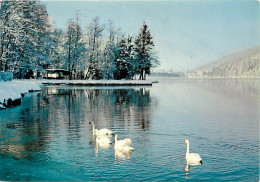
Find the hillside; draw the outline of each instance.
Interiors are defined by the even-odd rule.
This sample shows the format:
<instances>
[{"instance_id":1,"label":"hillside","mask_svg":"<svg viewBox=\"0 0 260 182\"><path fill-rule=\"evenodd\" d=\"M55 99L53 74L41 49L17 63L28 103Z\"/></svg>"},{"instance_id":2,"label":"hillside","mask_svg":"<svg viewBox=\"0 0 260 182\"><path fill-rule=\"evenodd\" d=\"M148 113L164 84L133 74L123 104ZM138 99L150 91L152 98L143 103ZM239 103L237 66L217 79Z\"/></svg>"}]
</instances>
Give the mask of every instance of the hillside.
<instances>
[{"instance_id":1,"label":"hillside","mask_svg":"<svg viewBox=\"0 0 260 182\"><path fill-rule=\"evenodd\" d=\"M234 53L227 56L221 59L206 65L202 66L198 68L192 73L191 73L187 76L191 77L223 77L234 78L238 77L247 78L259 78L260 76L260 46L257 46L252 48Z\"/></svg>"}]
</instances>

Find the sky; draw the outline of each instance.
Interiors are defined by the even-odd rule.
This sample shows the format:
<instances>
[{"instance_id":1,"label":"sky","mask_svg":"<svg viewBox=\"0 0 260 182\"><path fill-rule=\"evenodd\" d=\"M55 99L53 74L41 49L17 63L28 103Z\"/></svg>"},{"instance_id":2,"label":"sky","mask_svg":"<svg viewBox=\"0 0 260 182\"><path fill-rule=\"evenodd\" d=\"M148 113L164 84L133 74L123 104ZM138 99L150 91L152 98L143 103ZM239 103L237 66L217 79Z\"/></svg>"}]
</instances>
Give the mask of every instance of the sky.
<instances>
[{"instance_id":1,"label":"sky","mask_svg":"<svg viewBox=\"0 0 260 182\"><path fill-rule=\"evenodd\" d=\"M177 72L181 71L183 72L190 71L198 67L217 60L231 53L256 46L260 44L260 3L256 0L177 0L152 1L150 0L136 1L128 0L120 1L98 0L94 1L84 0L78 1L50 0L40 1L45 4L49 15L53 20L57 28L66 29L68 19L75 18L76 12L79 12L80 20L83 30L91 21L96 16L100 17L101 24L106 24L109 20L113 20L115 27L120 28L125 34L136 36L144 20L146 22L153 38L155 46L154 50L158 52L160 65L156 70L172 70Z\"/></svg>"}]
</instances>

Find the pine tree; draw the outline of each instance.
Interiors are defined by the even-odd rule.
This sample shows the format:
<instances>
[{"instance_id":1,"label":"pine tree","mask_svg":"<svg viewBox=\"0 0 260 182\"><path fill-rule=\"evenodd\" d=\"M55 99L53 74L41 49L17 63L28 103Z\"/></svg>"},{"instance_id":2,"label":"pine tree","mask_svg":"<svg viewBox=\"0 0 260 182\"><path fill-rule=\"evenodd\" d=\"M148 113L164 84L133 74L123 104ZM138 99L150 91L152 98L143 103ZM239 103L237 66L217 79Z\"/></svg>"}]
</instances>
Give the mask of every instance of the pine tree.
<instances>
[{"instance_id":1,"label":"pine tree","mask_svg":"<svg viewBox=\"0 0 260 182\"><path fill-rule=\"evenodd\" d=\"M134 75L138 73L136 71L137 67L136 63L135 54L136 54L134 48L134 44L132 42L132 38L134 37L128 36L127 43L128 43L127 47L128 53L128 77L129 79L133 79Z\"/></svg>"},{"instance_id":2,"label":"pine tree","mask_svg":"<svg viewBox=\"0 0 260 182\"><path fill-rule=\"evenodd\" d=\"M154 61L159 62L156 60L156 56L152 55L152 47L154 46L150 32L148 29L148 27L145 22L144 22L139 31L138 37L136 38L135 43L136 46L135 49L138 62L137 69L140 75L139 79L144 80L146 74L150 74L150 70L153 65L154 65Z\"/></svg>"},{"instance_id":3,"label":"pine tree","mask_svg":"<svg viewBox=\"0 0 260 182\"><path fill-rule=\"evenodd\" d=\"M115 79L123 79L128 77L128 60L129 56L127 50L127 43L124 37L120 42L119 45L119 56L116 60L116 64L117 70L115 77Z\"/></svg>"}]
</instances>

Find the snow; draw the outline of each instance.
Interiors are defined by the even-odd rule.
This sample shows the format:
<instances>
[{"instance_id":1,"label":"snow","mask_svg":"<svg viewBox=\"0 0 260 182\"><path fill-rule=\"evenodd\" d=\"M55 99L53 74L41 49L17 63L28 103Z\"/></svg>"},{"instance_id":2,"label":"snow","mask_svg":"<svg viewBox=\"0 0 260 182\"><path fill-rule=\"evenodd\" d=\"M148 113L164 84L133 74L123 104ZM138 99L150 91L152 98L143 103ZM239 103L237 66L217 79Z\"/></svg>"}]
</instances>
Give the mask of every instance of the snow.
<instances>
[{"instance_id":1,"label":"snow","mask_svg":"<svg viewBox=\"0 0 260 182\"><path fill-rule=\"evenodd\" d=\"M0 105L0 109L5 109L5 108L1 103Z\"/></svg>"},{"instance_id":2,"label":"snow","mask_svg":"<svg viewBox=\"0 0 260 182\"><path fill-rule=\"evenodd\" d=\"M8 100L9 98L13 100L20 98L22 93L26 93L30 90L41 90L40 86L41 84L42 83L38 80L14 80L10 81L0 81L0 103L2 103L5 101L3 100Z\"/></svg>"},{"instance_id":3,"label":"snow","mask_svg":"<svg viewBox=\"0 0 260 182\"><path fill-rule=\"evenodd\" d=\"M42 84L46 83L55 84L71 84L75 85L79 84L80 85L89 84L93 85L97 84L97 85L101 84L106 85L113 85L113 84L125 86L123 85L145 85L152 84L152 81L142 80L40 80L32 79L30 80L15 80L4 82L6 81L0 81L0 103L4 103L4 100L8 100L9 98L13 100L16 99L21 98L21 94L27 93L30 90L41 90L41 88Z\"/></svg>"}]
</instances>

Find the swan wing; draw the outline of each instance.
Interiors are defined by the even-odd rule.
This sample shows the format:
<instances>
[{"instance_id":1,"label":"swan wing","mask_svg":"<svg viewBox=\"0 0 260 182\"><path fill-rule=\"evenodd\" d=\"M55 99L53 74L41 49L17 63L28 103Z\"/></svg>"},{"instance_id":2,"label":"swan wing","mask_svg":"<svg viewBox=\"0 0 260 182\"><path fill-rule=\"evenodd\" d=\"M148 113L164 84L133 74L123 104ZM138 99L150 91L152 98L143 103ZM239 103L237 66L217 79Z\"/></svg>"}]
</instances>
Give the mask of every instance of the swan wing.
<instances>
[{"instance_id":1,"label":"swan wing","mask_svg":"<svg viewBox=\"0 0 260 182\"><path fill-rule=\"evenodd\" d=\"M132 140L128 138L127 138L125 139L124 140L126 145L131 145L132 144Z\"/></svg>"},{"instance_id":2,"label":"swan wing","mask_svg":"<svg viewBox=\"0 0 260 182\"><path fill-rule=\"evenodd\" d=\"M125 141L123 140L118 140L116 143L117 146L120 147L124 147L122 146L126 145Z\"/></svg>"},{"instance_id":3,"label":"swan wing","mask_svg":"<svg viewBox=\"0 0 260 182\"><path fill-rule=\"evenodd\" d=\"M194 164L194 165L198 165L202 164L202 159L198 153L188 153L190 154L186 155L186 158L187 162L191 164L191 165Z\"/></svg>"}]
</instances>

